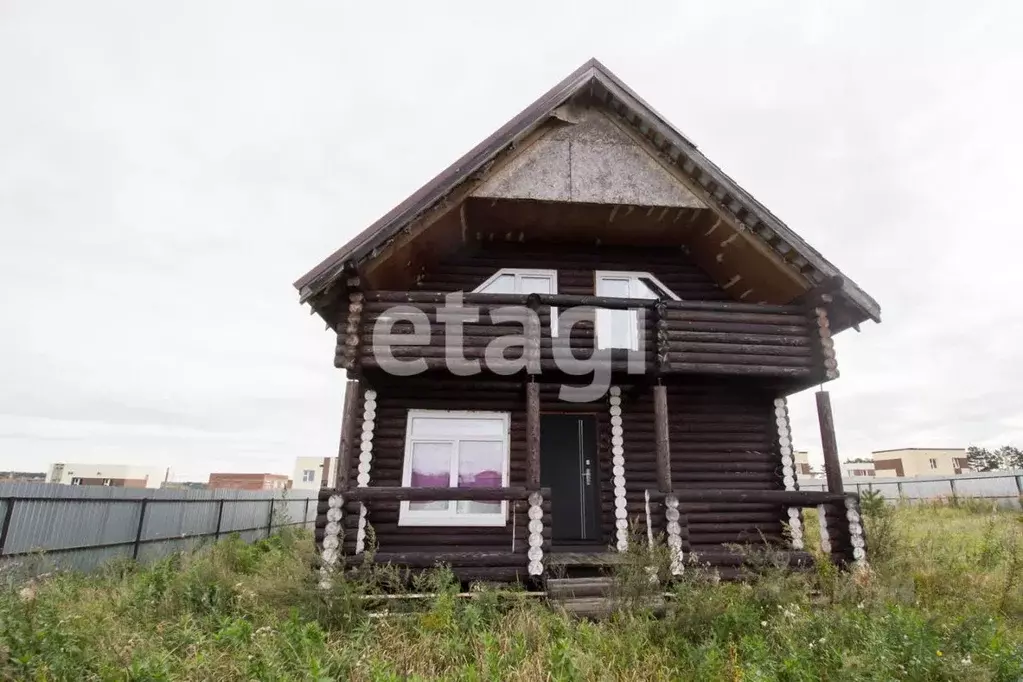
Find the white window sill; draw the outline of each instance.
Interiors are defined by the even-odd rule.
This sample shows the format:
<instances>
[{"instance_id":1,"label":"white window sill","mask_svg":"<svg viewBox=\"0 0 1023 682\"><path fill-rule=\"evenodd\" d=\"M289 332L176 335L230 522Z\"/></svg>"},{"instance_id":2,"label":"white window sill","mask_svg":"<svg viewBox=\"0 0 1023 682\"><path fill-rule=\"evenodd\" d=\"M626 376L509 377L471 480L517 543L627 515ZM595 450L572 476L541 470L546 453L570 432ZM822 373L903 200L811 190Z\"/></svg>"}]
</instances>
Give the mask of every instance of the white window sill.
<instances>
[{"instance_id":1,"label":"white window sill","mask_svg":"<svg viewBox=\"0 0 1023 682\"><path fill-rule=\"evenodd\" d=\"M503 527L507 525L505 514L476 514L448 515L430 515L423 513L412 513L403 511L399 516L398 526L422 526L445 527Z\"/></svg>"}]
</instances>

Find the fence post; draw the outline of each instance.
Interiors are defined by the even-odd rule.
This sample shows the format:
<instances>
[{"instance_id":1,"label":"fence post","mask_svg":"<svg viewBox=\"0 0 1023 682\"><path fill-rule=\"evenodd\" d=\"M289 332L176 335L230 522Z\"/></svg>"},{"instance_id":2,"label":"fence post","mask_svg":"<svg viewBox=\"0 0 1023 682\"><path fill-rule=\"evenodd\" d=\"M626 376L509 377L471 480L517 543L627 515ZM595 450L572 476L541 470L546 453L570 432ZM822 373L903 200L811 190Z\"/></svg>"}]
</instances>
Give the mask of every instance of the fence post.
<instances>
[{"instance_id":1,"label":"fence post","mask_svg":"<svg viewBox=\"0 0 1023 682\"><path fill-rule=\"evenodd\" d=\"M218 506L218 512L216 528L215 535L215 542L218 541L221 534L223 513L224 509L224 499L220 498Z\"/></svg>"},{"instance_id":2,"label":"fence post","mask_svg":"<svg viewBox=\"0 0 1023 682\"><path fill-rule=\"evenodd\" d=\"M275 498L272 497L270 498L269 515L267 527L267 538L269 538L272 534L273 517Z\"/></svg>"},{"instance_id":3,"label":"fence post","mask_svg":"<svg viewBox=\"0 0 1023 682\"><path fill-rule=\"evenodd\" d=\"M954 478L950 478L949 481L952 498L953 506L957 505L958 500L957 499L957 493Z\"/></svg>"},{"instance_id":4,"label":"fence post","mask_svg":"<svg viewBox=\"0 0 1023 682\"><path fill-rule=\"evenodd\" d=\"M897 492L899 497L900 502L905 502L904 494L903 485L901 481L897 481L896 484L897 488Z\"/></svg>"},{"instance_id":5,"label":"fence post","mask_svg":"<svg viewBox=\"0 0 1023 682\"><path fill-rule=\"evenodd\" d=\"M1017 475L1015 478L1018 491L1021 497L1023 497L1023 475ZM0 549L2 549L2 546L0 546Z\"/></svg>"},{"instance_id":6,"label":"fence post","mask_svg":"<svg viewBox=\"0 0 1023 682\"><path fill-rule=\"evenodd\" d=\"M6 507L2 523L2 527L0 527L0 555L4 554L14 507L16 500L13 498L8 498Z\"/></svg>"},{"instance_id":7,"label":"fence post","mask_svg":"<svg viewBox=\"0 0 1023 682\"><path fill-rule=\"evenodd\" d=\"M302 526L304 529L308 525L309 507L310 498L308 496L305 500L305 510L304 510Z\"/></svg>"},{"instance_id":8,"label":"fence post","mask_svg":"<svg viewBox=\"0 0 1023 682\"><path fill-rule=\"evenodd\" d=\"M140 548L141 540L148 503L148 499L143 499L141 502L139 521L133 548L133 559L137 560Z\"/></svg>"}]
</instances>

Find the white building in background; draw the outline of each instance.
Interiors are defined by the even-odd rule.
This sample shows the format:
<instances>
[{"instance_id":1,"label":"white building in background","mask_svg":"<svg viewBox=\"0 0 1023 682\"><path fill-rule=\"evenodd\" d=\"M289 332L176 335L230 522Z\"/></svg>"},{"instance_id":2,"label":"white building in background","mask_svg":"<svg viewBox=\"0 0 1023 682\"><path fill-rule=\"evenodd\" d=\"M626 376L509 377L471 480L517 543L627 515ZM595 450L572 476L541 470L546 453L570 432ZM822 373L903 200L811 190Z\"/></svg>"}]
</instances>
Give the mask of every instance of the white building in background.
<instances>
[{"instance_id":1,"label":"white building in background","mask_svg":"<svg viewBox=\"0 0 1023 682\"><path fill-rule=\"evenodd\" d=\"M861 461L857 462L847 461L842 463L842 477L873 477L876 475L875 470L875 463L872 461Z\"/></svg>"},{"instance_id":2,"label":"white building in background","mask_svg":"<svg viewBox=\"0 0 1023 682\"><path fill-rule=\"evenodd\" d=\"M337 463L337 457L297 457L292 477L292 489L307 490L318 490L323 487L333 487Z\"/></svg>"},{"instance_id":3,"label":"white building in background","mask_svg":"<svg viewBox=\"0 0 1023 682\"><path fill-rule=\"evenodd\" d=\"M922 448L912 447L906 448L874 451L872 455L878 475L902 477L923 476L951 476L970 472L966 448Z\"/></svg>"},{"instance_id":4,"label":"white building in background","mask_svg":"<svg viewBox=\"0 0 1023 682\"><path fill-rule=\"evenodd\" d=\"M46 482L70 485L96 485L114 487L145 488L160 488L163 482L170 479L170 468L129 465L57 462L51 465Z\"/></svg>"},{"instance_id":5,"label":"white building in background","mask_svg":"<svg viewBox=\"0 0 1023 682\"><path fill-rule=\"evenodd\" d=\"M793 453L795 472L800 479L811 479L817 477L813 471L810 464L808 451L804 450L794 450Z\"/></svg>"}]
</instances>

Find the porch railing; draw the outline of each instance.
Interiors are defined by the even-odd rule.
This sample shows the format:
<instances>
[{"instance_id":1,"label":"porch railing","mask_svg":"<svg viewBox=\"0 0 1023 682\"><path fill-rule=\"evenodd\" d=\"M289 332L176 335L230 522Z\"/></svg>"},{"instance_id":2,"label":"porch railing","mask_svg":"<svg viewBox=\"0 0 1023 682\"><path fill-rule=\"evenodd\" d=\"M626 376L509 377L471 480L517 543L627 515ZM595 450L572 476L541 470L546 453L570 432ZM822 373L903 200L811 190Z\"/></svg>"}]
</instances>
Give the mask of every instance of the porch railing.
<instances>
[{"instance_id":1,"label":"porch railing","mask_svg":"<svg viewBox=\"0 0 1023 682\"><path fill-rule=\"evenodd\" d=\"M676 301L564 295L462 294L462 305L476 308L478 314L465 315L445 305L447 292L370 291L352 294L347 323L339 332L335 364L349 369L387 366L380 347L386 346L397 361L421 360L426 369L447 369L457 360L479 361L482 369L506 375L496 363L532 361L530 374L564 369L559 360L567 356L586 358L601 352L614 371L669 374L675 373L780 377L809 383L838 377L829 323L824 309L797 305L774 305L720 301ZM639 350L597 350L594 315L596 310L637 310ZM497 338L514 334L524 334L525 343L494 355L492 342ZM461 318L461 338L449 338L445 323ZM575 311L580 321L569 330L565 326L568 311ZM409 315L428 323L417 330ZM552 323L559 325L558 334L552 333ZM416 332L427 332L417 340L412 335Z\"/></svg>"},{"instance_id":2,"label":"porch railing","mask_svg":"<svg viewBox=\"0 0 1023 682\"><path fill-rule=\"evenodd\" d=\"M803 528L798 509L815 507L818 512L822 552L838 565L847 566L866 560L866 546L859 506L859 496L855 494L812 491L697 489L681 489L668 492L647 489L645 517L650 544L658 537L664 537L672 553L672 571L677 574L682 572L684 562L691 549L684 505L688 503L770 503L788 510L790 538L792 549L803 549Z\"/></svg>"},{"instance_id":3,"label":"porch railing","mask_svg":"<svg viewBox=\"0 0 1023 682\"><path fill-rule=\"evenodd\" d=\"M374 563L391 563L412 568L428 568L441 563L450 565L457 573L465 572L476 578L502 578L519 573L537 578L544 573L545 559L550 553L552 526L550 488L528 489L524 487L474 488L373 486L350 488L343 490L325 489L320 492L316 538L322 548L322 563L326 566L336 565L340 558L344 508L355 504L360 515L372 520L372 506L382 501L438 502L442 501L511 502L513 507L508 522L512 527L512 546L504 552L449 549L453 545L457 546L459 529L450 527L452 538L437 539L434 547L425 546L419 551L389 551L386 544L372 555ZM441 528L417 526L412 528L434 537ZM357 556L345 559L350 563L358 563L363 557ZM525 503L522 510L516 508L521 501ZM506 528L494 527L496 533Z\"/></svg>"}]
</instances>

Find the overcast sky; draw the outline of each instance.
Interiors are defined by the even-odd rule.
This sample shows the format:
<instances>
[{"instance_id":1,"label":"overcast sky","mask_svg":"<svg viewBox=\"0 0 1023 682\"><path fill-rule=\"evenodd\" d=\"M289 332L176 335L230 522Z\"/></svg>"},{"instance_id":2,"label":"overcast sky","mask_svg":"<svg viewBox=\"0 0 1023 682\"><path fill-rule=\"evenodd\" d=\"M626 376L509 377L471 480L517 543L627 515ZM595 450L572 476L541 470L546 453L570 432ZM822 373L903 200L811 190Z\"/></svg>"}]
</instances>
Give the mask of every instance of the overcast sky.
<instances>
[{"instance_id":1,"label":"overcast sky","mask_svg":"<svg viewBox=\"0 0 1023 682\"><path fill-rule=\"evenodd\" d=\"M597 57L693 140L700 149L880 302L885 323L842 334L836 342L841 378L830 385L843 459L888 447L1023 443L1021 210L1013 204L1023 184L1021 3L1007 2L750 2L410 3L284 2L189 2L0 0L0 457L0 468L43 470L56 460L170 465L177 480L203 479L210 470L291 472L294 456L336 453L343 375L332 367L334 339L297 301L293 281L590 57ZM792 399L796 446L821 451L811 391Z\"/></svg>"}]
</instances>

